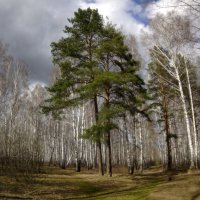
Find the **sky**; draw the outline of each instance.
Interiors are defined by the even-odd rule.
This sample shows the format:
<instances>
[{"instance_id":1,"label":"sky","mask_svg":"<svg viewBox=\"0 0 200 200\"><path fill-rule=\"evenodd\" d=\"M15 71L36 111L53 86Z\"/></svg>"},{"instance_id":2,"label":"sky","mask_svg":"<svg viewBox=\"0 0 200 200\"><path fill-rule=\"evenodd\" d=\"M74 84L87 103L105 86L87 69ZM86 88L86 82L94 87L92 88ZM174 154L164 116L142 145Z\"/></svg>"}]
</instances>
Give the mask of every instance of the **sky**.
<instances>
[{"instance_id":1,"label":"sky","mask_svg":"<svg viewBox=\"0 0 200 200\"><path fill-rule=\"evenodd\" d=\"M23 61L28 66L30 73L30 82L32 83L36 82L45 83L49 82L51 67L52 69L52 61L50 44L54 41L58 41L64 35L63 30L67 23L67 19L73 17L73 13L79 8L85 8L89 7L94 8L98 8L100 14L108 18L113 23L122 28L124 32L134 34L138 39L142 29L144 30L148 30L149 19L155 15L160 10L155 4L164 5L174 0L39 0L0 0L0 41L8 45L8 51L15 59Z\"/></svg>"}]
</instances>

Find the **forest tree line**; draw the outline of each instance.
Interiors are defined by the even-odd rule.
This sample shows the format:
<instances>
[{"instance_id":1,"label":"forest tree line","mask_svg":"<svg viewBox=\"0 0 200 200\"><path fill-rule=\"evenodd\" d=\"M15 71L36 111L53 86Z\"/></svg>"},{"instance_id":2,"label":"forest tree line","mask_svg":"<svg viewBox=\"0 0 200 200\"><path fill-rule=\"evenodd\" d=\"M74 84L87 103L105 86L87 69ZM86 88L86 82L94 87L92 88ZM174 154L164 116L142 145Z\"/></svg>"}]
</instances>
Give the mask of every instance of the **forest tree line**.
<instances>
[{"instance_id":1,"label":"forest tree line","mask_svg":"<svg viewBox=\"0 0 200 200\"><path fill-rule=\"evenodd\" d=\"M64 31L66 36L51 44L53 62L54 66L52 70L51 81L47 87L38 84L31 90L29 86L28 68L23 62L17 61L7 53L6 46L0 42L0 144L0 173L30 172L40 172L42 165L58 166L64 169L73 165L78 173L83 166L89 169L98 168L101 175L105 173L112 177L112 166L126 166L131 174L137 171L141 172L146 168L160 164L164 170L197 169L200 165L199 111L200 100L198 47L199 43L198 24L194 17L199 14L198 5L188 5L181 1L185 6L186 14L182 15L172 12L165 14L158 14L150 20L149 31L142 34L141 39L146 50L145 55L139 53L137 39L132 35L124 35L122 31L110 22L105 20L96 9L79 9L69 21Z\"/></svg>"}]
</instances>

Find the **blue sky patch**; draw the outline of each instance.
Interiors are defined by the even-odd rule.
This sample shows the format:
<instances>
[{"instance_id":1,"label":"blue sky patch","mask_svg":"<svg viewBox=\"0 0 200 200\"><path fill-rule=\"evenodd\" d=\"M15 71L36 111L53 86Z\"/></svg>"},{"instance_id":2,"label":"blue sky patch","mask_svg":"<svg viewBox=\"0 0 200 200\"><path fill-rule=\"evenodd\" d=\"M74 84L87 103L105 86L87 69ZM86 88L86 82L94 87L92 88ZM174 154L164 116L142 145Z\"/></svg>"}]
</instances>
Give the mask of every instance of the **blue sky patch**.
<instances>
[{"instance_id":1,"label":"blue sky patch","mask_svg":"<svg viewBox=\"0 0 200 200\"><path fill-rule=\"evenodd\" d=\"M148 25L149 21L149 20L146 14L145 10L142 9L141 12L137 13L133 12L135 11L129 10L128 12L131 16L133 18L139 22L145 25L145 26Z\"/></svg>"}]
</instances>

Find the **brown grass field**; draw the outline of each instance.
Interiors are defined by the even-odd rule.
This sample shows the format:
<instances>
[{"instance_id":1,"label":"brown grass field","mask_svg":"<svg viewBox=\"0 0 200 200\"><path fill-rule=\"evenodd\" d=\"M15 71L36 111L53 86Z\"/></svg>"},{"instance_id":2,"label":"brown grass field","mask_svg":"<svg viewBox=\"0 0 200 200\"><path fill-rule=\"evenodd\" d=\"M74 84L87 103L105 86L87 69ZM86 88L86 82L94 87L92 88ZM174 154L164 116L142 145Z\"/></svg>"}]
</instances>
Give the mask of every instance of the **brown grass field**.
<instances>
[{"instance_id":1,"label":"brown grass field","mask_svg":"<svg viewBox=\"0 0 200 200\"><path fill-rule=\"evenodd\" d=\"M102 177L98 175L96 171L92 170L88 171L86 169L79 173L74 172L74 169L66 169L64 170L53 167L47 167L43 169L41 174L37 174L31 177L18 175L17 177L5 176L0 176L0 199L4 200L11 199L55 200L81 199L96 200L138 200L142 199L147 200L200 200L200 172L186 173L178 173L171 175L172 179L173 180L169 181L169 174L163 173L159 168L154 168L147 170L142 174L128 175L126 169L118 168L114 170L114 174L112 178L105 175Z\"/></svg>"}]
</instances>

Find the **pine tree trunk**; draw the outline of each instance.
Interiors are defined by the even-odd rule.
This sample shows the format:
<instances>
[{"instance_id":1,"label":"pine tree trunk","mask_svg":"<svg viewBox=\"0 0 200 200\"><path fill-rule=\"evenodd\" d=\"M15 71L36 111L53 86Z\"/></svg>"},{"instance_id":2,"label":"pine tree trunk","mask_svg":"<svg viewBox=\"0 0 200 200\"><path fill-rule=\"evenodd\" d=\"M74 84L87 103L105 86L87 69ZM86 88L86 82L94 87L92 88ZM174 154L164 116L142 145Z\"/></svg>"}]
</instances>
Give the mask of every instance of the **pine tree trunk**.
<instances>
[{"instance_id":1,"label":"pine tree trunk","mask_svg":"<svg viewBox=\"0 0 200 200\"><path fill-rule=\"evenodd\" d=\"M96 141L97 145L98 159L99 174L103 176L104 174L103 166L102 157L102 151L101 146L100 133L97 137L97 143ZM94 104L95 116L96 124L98 120L98 109L97 96L95 94L94 100Z\"/></svg>"},{"instance_id":2,"label":"pine tree trunk","mask_svg":"<svg viewBox=\"0 0 200 200\"><path fill-rule=\"evenodd\" d=\"M168 115L167 100L164 94L163 96L163 108L164 114L165 128L166 136L167 152L167 171L173 170L172 169L172 159L171 144L171 137L169 129L169 122Z\"/></svg>"},{"instance_id":3,"label":"pine tree trunk","mask_svg":"<svg viewBox=\"0 0 200 200\"><path fill-rule=\"evenodd\" d=\"M106 154L106 161L107 173L111 178L112 176L112 167L111 152L111 145L110 136L110 132L107 132L106 135L106 149L107 147L106 152L107 156Z\"/></svg>"},{"instance_id":4,"label":"pine tree trunk","mask_svg":"<svg viewBox=\"0 0 200 200\"><path fill-rule=\"evenodd\" d=\"M105 133L106 145L106 161L107 173L111 178L112 176L112 165L111 148L111 143L110 134L110 130L109 130ZM108 81L105 85L105 95L104 104L105 108L109 109L110 105L110 86ZM104 122L106 126L110 124L110 119L109 117L105 119L105 122ZM108 72L109 70L109 63L107 59L107 64L106 68Z\"/></svg>"},{"instance_id":5,"label":"pine tree trunk","mask_svg":"<svg viewBox=\"0 0 200 200\"><path fill-rule=\"evenodd\" d=\"M101 143L99 139L97 142L98 159L99 173L99 174L103 176L104 174L103 165L102 158L102 154Z\"/></svg>"}]
</instances>

